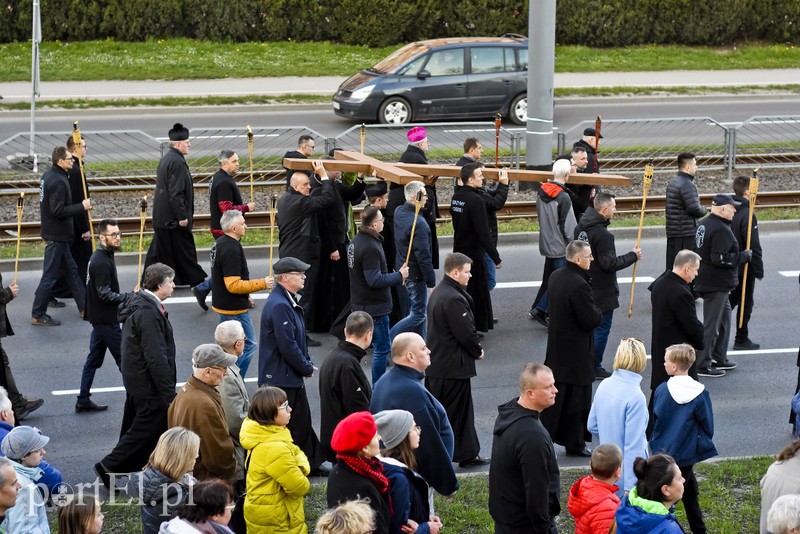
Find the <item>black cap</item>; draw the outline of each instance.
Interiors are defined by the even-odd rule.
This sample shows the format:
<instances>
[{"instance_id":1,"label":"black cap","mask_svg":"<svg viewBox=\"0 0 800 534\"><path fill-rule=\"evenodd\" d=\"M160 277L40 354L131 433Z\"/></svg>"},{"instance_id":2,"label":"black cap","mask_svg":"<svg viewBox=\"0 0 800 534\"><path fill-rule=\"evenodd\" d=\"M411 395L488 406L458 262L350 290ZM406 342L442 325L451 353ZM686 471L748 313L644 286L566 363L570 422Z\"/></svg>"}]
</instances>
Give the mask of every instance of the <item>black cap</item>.
<instances>
[{"instance_id":1,"label":"black cap","mask_svg":"<svg viewBox=\"0 0 800 534\"><path fill-rule=\"evenodd\" d=\"M175 123L172 129L170 129L168 134L170 141L181 141L189 139L189 130L180 123Z\"/></svg>"},{"instance_id":2,"label":"black cap","mask_svg":"<svg viewBox=\"0 0 800 534\"><path fill-rule=\"evenodd\" d=\"M588 128L584 129L583 134L585 136L597 136L596 131L594 128ZM603 138L602 134L601 136L600 134L599 138Z\"/></svg>"},{"instance_id":3,"label":"black cap","mask_svg":"<svg viewBox=\"0 0 800 534\"><path fill-rule=\"evenodd\" d=\"M283 274L293 272L305 272L312 266L294 257L287 257L280 259L273 264L273 270L274 274Z\"/></svg>"},{"instance_id":4,"label":"black cap","mask_svg":"<svg viewBox=\"0 0 800 534\"><path fill-rule=\"evenodd\" d=\"M365 192L368 198L375 198L380 197L386 194L388 190L387 185L385 181L379 181L365 187Z\"/></svg>"},{"instance_id":5,"label":"black cap","mask_svg":"<svg viewBox=\"0 0 800 534\"><path fill-rule=\"evenodd\" d=\"M728 205L739 206L742 204L734 200L732 196L727 194L716 194L712 200L712 206L721 206Z\"/></svg>"}]
</instances>

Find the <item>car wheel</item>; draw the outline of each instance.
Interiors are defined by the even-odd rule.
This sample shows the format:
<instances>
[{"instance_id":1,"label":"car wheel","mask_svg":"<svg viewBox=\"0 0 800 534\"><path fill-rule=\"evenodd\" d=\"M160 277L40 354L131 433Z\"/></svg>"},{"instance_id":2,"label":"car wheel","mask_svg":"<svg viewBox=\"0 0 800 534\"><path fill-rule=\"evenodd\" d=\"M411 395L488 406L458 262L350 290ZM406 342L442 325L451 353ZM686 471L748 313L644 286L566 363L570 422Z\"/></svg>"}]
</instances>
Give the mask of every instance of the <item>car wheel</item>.
<instances>
[{"instance_id":1,"label":"car wheel","mask_svg":"<svg viewBox=\"0 0 800 534\"><path fill-rule=\"evenodd\" d=\"M404 99L397 97L393 97L386 100L381 106L378 115L379 122L383 124L405 124L410 122L412 118L412 109L409 103Z\"/></svg>"},{"instance_id":2,"label":"car wheel","mask_svg":"<svg viewBox=\"0 0 800 534\"><path fill-rule=\"evenodd\" d=\"M509 117L514 124L521 125L525 125L527 121L527 94L523 93L514 98L509 109Z\"/></svg>"}]
</instances>

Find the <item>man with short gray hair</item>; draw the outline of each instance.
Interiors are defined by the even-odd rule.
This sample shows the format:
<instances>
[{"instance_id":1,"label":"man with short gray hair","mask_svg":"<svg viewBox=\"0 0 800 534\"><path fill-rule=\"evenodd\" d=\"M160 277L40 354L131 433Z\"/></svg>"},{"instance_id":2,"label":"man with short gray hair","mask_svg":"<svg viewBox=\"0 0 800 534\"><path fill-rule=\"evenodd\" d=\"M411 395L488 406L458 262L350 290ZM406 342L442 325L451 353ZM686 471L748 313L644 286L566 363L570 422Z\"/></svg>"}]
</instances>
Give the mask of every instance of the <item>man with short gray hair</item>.
<instances>
[{"instance_id":1,"label":"man with short gray hair","mask_svg":"<svg viewBox=\"0 0 800 534\"><path fill-rule=\"evenodd\" d=\"M225 480L232 484L236 482L236 461L234 455L234 449L220 395L216 389L222 382L230 367L236 364L236 356L226 353L218 344L202 344L195 348L192 354L192 373L187 382L178 392L169 408L168 417L168 424L170 428L179 426L193 431L201 438L199 455L193 470L193 475L199 480L218 478Z\"/></svg>"},{"instance_id":2,"label":"man with short gray hair","mask_svg":"<svg viewBox=\"0 0 800 534\"><path fill-rule=\"evenodd\" d=\"M5 519L7 511L15 505L18 492L21 486L17 478L16 472L8 459L0 456L0 523Z\"/></svg>"},{"instance_id":3,"label":"man with short gray hair","mask_svg":"<svg viewBox=\"0 0 800 534\"><path fill-rule=\"evenodd\" d=\"M236 479L242 492L245 473L245 465L246 453L239 440L240 428L249 410L250 400L240 369L235 364L228 367L228 371L224 376L222 382L218 387L229 431L234 447L237 469ZM238 359L244 352L246 340L243 326L236 320L227 320L219 324L215 331L215 340L225 353L234 356Z\"/></svg>"},{"instance_id":4,"label":"man with short gray hair","mask_svg":"<svg viewBox=\"0 0 800 534\"><path fill-rule=\"evenodd\" d=\"M230 319L239 321L244 329L246 339L244 352L237 362L243 376L246 374L256 350L256 333L249 312L251 304L250 293L273 288L274 280L268 276L251 280L246 257L240 241L247 229L243 214L236 210L228 210L222 216L220 224L225 234L218 238L211 251L212 283L212 309L219 314L220 322Z\"/></svg>"}]
</instances>

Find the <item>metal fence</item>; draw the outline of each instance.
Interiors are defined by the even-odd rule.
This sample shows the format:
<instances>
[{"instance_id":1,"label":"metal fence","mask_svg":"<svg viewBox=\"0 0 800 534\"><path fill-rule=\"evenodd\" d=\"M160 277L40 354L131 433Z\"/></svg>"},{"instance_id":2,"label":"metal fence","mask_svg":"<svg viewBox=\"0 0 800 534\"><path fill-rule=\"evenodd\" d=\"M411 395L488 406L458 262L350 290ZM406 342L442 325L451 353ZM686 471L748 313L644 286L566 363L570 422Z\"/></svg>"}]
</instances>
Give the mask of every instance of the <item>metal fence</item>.
<instances>
[{"instance_id":1,"label":"metal fence","mask_svg":"<svg viewBox=\"0 0 800 534\"><path fill-rule=\"evenodd\" d=\"M776 117L758 116L735 126L726 126L710 117L688 118L605 120L602 127L601 156L604 172L613 173L639 172L648 159L654 159L657 172L674 172L674 156L685 151L696 153L704 169L726 170L730 178L737 166L800 167L800 116ZM126 131L83 131L87 146L85 165L90 182L97 180L116 188L139 188L153 184L157 163L167 146L167 139L154 137L138 130ZM498 137L493 122L466 122L461 123L425 123L431 146L428 156L433 163L451 163L461 155L463 140L468 137L477 137L484 148L483 161L493 164L496 154L501 165L519 169L525 156L525 128L501 127ZM254 127L253 168L258 183L276 183L282 171L281 161L286 152L296 149L298 137L302 135L315 136L318 154L336 148L361 151L362 126L356 125L334 137L327 137L308 127ZM5 189L17 188L28 189L38 188L39 177L49 166L51 148L65 143L68 134L64 132L36 133L38 168L34 171L29 153L30 133L21 133L0 142L0 178ZM197 184L205 185L218 167L217 158L221 149L234 149L240 154L242 180L246 180L250 170L246 128L193 128L190 132L192 147L187 159ZM382 160L395 162L407 145L406 134L411 125L366 125L364 135L364 153ZM553 154L567 152L573 141L580 139L584 128L594 126L594 121L584 121L564 130L553 132Z\"/></svg>"}]
</instances>

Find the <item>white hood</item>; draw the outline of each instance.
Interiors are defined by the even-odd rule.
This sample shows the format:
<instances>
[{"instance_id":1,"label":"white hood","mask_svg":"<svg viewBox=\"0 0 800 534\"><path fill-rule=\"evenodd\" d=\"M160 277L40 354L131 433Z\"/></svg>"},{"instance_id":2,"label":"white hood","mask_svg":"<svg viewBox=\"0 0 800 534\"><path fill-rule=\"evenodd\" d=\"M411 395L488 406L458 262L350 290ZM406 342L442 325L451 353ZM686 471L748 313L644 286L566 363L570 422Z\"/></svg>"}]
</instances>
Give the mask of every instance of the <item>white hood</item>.
<instances>
[{"instance_id":1,"label":"white hood","mask_svg":"<svg viewBox=\"0 0 800 534\"><path fill-rule=\"evenodd\" d=\"M685 404L692 401L704 391L705 386L688 375L672 376L667 383L667 387L670 394L677 404Z\"/></svg>"}]
</instances>

